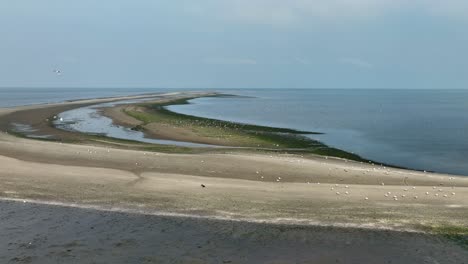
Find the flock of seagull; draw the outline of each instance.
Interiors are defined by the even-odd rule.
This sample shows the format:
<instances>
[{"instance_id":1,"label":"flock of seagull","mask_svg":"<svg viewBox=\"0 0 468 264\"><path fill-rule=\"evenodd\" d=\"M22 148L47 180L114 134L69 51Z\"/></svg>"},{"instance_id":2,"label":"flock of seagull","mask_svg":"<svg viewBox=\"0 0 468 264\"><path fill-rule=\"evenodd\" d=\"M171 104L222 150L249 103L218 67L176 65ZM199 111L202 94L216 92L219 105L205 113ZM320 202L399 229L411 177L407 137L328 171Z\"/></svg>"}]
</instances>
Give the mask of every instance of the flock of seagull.
<instances>
[{"instance_id":1,"label":"flock of seagull","mask_svg":"<svg viewBox=\"0 0 468 264\"><path fill-rule=\"evenodd\" d=\"M419 197L416 193L410 194L410 190L416 190L415 186L409 188L405 186L403 190L403 194L392 193L391 191L388 191L383 194L385 198L390 198L396 201L412 196L413 199L418 199ZM350 185L346 185L334 184L330 189L330 191L334 191L336 196L345 195L350 195ZM447 192L443 189L439 187L434 186L431 188L435 191L432 193L434 197L440 197L447 198L451 196L455 196L457 194L454 192ZM88 148L87 151L90 154L97 154L98 152L94 150ZM382 166L385 174L389 174L390 169ZM262 179L266 179L257 169L256 174ZM282 177L278 176L275 180L277 182L281 182ZM426 197L432 194L427 191L423 193ZM371 200L367 195L362 199L367 200ZM110 153L110 149L108 147L105 152ZM139 164L137 161L134 165L139 166L142 164ZM297 162L305 162L302 160L298 159ZM371 170L367 168L366 172L371 172ZM449 180L453 180L454 178L450 176ZM381 185L385 187L385 183L382 182ZM309 180L306 184L312 184ZM319 185L322 183L318 182L315 184ZM145 151L143 155L148 155ZM199 162L204 163L204 159ZM373 168L374 171L380 169ZM344 169L345 173L349 171ZM344 188L344 192L340 189ZM75 153L80 154L80 151ZM453 190L454 186L451 187ZM328 169L331 170L331 168ZM207 187L206 186L201 187Z\"/></svg>"},{"instance_id":2,"label":"flock of seagull","mask_svg":"<svg viewBox=\"0 0 468 264\"><path fill-rule=\"evenodd\" d=\"M330 191L337 191L334 193L338 196L343 195L350 195L350 185L345 185L341 186L338 184L334 184L334 186L330 187ZM433 196L436 197L440 197L447 198L451 196L455 196L457 194L454 192L444 192L444 190L435 186L431 187L434 191ZM400 197L400 199L406 198L407 194L410 190L410 188L405 187L403 190L404 194L394 194L390 191L384 193L384 197L388 197L393 199L394 201L398 201ZM364 174L382 170L385 175L389 175L391 171L390 169L382 165L381 168L366 169ZM296 160L289 160L289 162L296 162L300 163L305 161L298 159ZM415 200L419 198L418 194L413 194L412 197ZM277 182L281 182L282 178L278 176L275 180ZM341 193L338 189L344 186L345 191ZM430 191L423 193L427 196L431 195ZM369 196L365 196L363 200L369 200ZM416 186L412 186L411 190L416 190ZM455 178L449 176L449 180L451 181ZM382 182L381 185L385 187L385 183ZM344 168L344 172L348 172L348 170ZM256 171L256 174L260 174L260 171ZM312 184L309 180L306 184ZM264 179L264 176L260 176L261 179ZM327 170L332 171L332 167ZM315 184L320 185L320 181ZM328 156L324 158L328 160ZM454 189L454 185L450 188ZM427 173L427 170L422 172ZM349 162L346 159L345 162ZM362 164L364 162L359 162Z\"/></svg>"}]
</instances>

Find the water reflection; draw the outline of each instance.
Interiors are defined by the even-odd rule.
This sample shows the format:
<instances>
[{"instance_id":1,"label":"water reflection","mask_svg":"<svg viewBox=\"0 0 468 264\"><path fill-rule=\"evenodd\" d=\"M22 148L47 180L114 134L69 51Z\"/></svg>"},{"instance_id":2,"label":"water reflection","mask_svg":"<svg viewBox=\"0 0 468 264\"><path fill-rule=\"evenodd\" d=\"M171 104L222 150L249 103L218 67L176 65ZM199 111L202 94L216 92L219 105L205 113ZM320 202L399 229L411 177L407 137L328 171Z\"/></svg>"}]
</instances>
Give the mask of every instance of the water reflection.
<instances>
[{"instance_id":1,"label":"water reflection","mask_svg":"<svg viewBox=\"0 0 468 264\"><path fill-rule=\"evenodd\" d=\"M99 104L75 109L64 112L59 115L53 123L57 128L69 131L76 131L80 132L106 136L114 138L137 141L141 142L157 144L171 145L189 147L215 147L214 145L202 144L178 141L147 138L143 132L132 130L129 128L113 124L113 120L100 114L99 108L106 107L112 107L117 105L133 103L153 100L157 98L144 98L146 99L134 100L128 100L116 102Z\"/></svg>"}]
</instances>

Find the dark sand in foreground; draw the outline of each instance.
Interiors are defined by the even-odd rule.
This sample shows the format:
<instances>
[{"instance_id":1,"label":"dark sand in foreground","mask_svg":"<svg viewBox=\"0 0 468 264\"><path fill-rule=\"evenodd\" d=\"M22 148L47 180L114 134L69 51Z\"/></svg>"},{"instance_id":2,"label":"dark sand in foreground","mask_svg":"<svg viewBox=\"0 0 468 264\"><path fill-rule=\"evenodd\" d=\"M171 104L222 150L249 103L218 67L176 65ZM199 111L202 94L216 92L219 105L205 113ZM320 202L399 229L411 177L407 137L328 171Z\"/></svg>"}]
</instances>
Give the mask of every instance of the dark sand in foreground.
<instances>
[{"instance_id":1,"label":"dark sand in foreground","mask_svg":"<svg viewBox=\"0 0 468 264\"><path fill-rule=\"evenodd\" d=\"M0 201L0 263L192 263L362 263L465 263L468 259L468 252L443 238L422 234L388 231L377 231L347 228L308 227L257 224L231 221L221 221L189 218L153 216L100 211L16 202Z\"/></svg>"}]
</instances>

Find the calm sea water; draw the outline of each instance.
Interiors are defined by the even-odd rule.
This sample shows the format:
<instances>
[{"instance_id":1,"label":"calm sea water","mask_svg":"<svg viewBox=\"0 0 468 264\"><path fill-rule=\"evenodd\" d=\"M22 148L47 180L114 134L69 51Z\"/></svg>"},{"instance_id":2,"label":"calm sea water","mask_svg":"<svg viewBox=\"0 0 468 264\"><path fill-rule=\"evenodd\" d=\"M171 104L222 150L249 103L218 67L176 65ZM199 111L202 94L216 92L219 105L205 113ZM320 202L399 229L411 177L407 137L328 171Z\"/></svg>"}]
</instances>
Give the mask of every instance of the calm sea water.
<instances>
[{"instance_id":1,"label":"calm sea water","mask_svg":"<svg viewBox=\"0 0 468 264\"><path fill-rule=\"evenodd\" d=\"M365 158L392 164L416 169L468 175L468 90L339 90L261 89L255 90L238 89L220 91L222 92L252 97L204 98L192 100L190 105L170 106L171 110L183 113L240 122L299 129L326 133L313 137L329 145L358 154ZM158 92L175 91L167 89L130 89L0 89L0 107L57 102L68 100Z\"/></svg>"},{"instance_id":2,"label":"calm sea water","mask_svg":"<svg viewBox=\"0 0 468 264\"><path fill-rule=\"evenodd\" d=\"M323 135L313 137L329 145L358 154L365 158L415 169L468 175L468 90L346 90L342 89L322 90L280 89L282 90L238 90L224 91L230 93L251 96L253 98L204 98L192 100L192 105L171 106L170 109L177 112L213 118L272 126L286 127L324 133Z\"/></svg>"}]
</instances>

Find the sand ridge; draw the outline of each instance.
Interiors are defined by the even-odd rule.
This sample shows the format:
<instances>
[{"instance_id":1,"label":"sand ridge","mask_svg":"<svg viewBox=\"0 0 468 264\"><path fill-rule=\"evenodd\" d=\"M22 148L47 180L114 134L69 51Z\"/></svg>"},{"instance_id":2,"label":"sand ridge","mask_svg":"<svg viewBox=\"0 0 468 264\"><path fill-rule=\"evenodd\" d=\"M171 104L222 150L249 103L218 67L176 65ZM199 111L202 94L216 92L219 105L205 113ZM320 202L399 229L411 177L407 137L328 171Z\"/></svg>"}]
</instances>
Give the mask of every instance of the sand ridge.
<instances>
[{"instance_id":1,"label":"sand ridge","mask_svg":"<svg viewBox=\"0 0 468 264\"><path fill-rule=\"evenodd\" d=\"M468 205L468 178L402 170L321 157L307 159L292 155L194 154L169 154L107 148L103 147L54 143L23 139L3 134L0 138L0 165L3 169L0 173L1 180L0 193L5 198L34 199L132 208L218 217L230 217L263 221L274 221L278 219L290 219L282 222L320 222L361 225L415 228L419 225L440 225L444 224L465 225Z\"/></svg>"}]
</instances>

